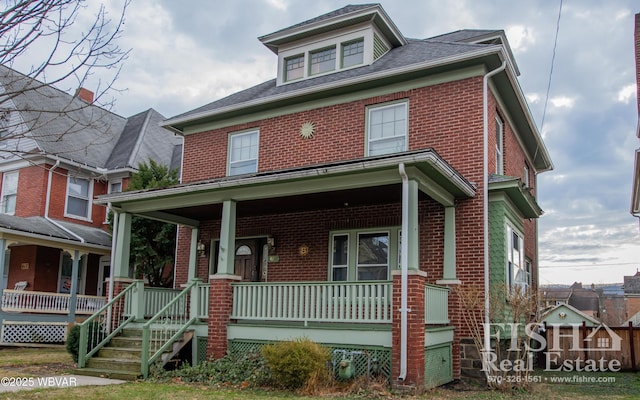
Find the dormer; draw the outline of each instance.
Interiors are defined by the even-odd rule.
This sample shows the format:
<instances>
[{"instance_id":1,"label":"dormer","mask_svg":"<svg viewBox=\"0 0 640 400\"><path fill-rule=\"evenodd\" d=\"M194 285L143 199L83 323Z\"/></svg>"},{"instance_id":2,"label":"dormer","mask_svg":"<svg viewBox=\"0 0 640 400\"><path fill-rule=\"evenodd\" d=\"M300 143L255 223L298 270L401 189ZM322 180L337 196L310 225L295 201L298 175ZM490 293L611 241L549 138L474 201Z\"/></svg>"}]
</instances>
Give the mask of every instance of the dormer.
<instances>
[{"instance_id":1,"label":"dormer","mask_svg":"<svg viewBox=\"0 0 640 400\"><path fill-rule=\"evenodd\" d=\"M366 4L364 5L349 5L340 9L261 37L260 41L278 56L277 86L372 64L376 60L394 47L405 45L407 41L379 4Z\"/></svg>"}]
</instances>

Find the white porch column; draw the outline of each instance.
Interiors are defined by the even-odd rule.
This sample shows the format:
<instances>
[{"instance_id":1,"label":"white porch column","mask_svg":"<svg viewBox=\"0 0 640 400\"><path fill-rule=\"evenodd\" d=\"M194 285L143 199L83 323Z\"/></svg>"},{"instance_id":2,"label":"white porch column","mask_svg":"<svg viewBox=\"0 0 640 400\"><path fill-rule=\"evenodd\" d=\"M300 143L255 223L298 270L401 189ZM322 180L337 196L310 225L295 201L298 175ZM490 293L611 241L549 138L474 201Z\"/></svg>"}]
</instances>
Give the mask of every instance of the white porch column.
<instances>
[{"instance_id":1,"label":"white porch column","mask_svg":"<svg viewBox=\"0 0 640 400\"><path fill-rule=\"evenodd\" d=\"M196 277L197 273L198 256L197 252L197 248L199 232L199 228L191 228L191 237L189 258L188 271L188 277L187 282L191 282Z\"/></svg>"},{"instance_id":2,"label":"white porch column","mask_svg":"<svg viewBox=\"0 0 640 400\"><path fill-rule=\"evenodd\" d=\"M71 256L72 260L72 272L70 292L69 307L69 322L74 322L77 302L78 281L79 261L81 256L79 250L74 250L73 252L69 252Z\"/></svg>"},{"instance_id":3,"label":"white porch column","mask_svg":"<svg viewBox=\"0 0 640 400\"><path fill-rule=\"evenodd\" d=\"M235 241L236 219L236 201L232 200L225 200L223 204L221 226L219 251L218 262L218 267L216 275L234 275Z\"/></svg>"}]
</instances>

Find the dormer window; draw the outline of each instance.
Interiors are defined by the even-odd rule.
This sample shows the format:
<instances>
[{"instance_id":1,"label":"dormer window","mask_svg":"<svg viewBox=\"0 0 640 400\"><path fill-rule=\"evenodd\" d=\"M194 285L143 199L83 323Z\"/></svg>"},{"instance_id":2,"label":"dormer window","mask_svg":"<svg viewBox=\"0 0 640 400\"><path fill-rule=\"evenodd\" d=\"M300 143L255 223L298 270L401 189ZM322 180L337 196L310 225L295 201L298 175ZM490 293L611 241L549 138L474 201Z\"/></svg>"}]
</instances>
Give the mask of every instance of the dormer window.
<instances>
[{"instance_id":1,"label":"dormer window","mask_svg":"<svg viewBox=\"0 0 640 400\"><path fill-rule=\"evenodd\" d=\"M285 80L288 81L295 80L304 77L304 54L302 54L286 59L285 73L286 75Z\"/></svg>"},{"instance_id":2,"label":"dormer window","mask_svg":"<svg viewBox=\"0 0 640 400\"><path fill-rule=\"evenodd\" d=\"M310 52L311 66L310 75L318 74L335 70L336 50L335 46L333 47L324 49Z\"/></svg>"},{"instance_id":3,"label":"dormer window","mask_svg":"<svg viewBox=\"0 0 640 400\"><path fill-rule=\"evenodd\" d=\"M343 44L342 49L342 68L345 68L361 64L363 63L364 55L364 39L360 39L358 40Z\"/></svg>"}]
</instances>

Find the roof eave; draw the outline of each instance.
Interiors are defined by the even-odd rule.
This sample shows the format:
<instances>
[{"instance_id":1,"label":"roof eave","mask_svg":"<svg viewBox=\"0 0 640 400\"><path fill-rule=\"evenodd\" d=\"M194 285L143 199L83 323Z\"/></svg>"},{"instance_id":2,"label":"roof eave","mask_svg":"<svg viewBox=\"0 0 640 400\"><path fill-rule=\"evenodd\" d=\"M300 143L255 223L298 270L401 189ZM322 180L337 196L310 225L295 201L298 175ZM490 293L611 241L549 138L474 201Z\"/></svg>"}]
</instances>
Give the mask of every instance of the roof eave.
<instances>
[{"instance_id":1,"label":"roof eave","mask_svg":"<svg viewBox=\"0 0 640 400\"><path fill-rule=\"evenodd\" d=\"M507 194L509 198L518 208L526 218L538 218L543 215L543 211L536 201L535 197L530 194L529 190L523 187L520 180L516 178L515 179L496 182L490 182L488 188L489 191L501 191Z\"/></svg>"}]
</instances>

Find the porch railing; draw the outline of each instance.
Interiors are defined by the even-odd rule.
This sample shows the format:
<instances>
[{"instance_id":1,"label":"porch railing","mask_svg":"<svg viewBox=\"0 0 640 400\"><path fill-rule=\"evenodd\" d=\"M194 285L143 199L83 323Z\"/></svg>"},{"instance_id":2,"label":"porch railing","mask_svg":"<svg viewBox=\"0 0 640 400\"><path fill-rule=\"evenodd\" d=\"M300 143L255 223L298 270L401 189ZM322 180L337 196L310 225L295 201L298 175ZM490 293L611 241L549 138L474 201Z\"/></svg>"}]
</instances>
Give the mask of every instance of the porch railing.
<instances>
[{"instance_id":1,"label":"porch railing","mask_svg":"<svg viewBox=\"0 0 640 400\"><path fill-rule=\"evenodd\" d=\"M230 318L240 320L291 321L314 322L381 323L390 323L392 318L391 308L392 288L392 282L356 282L352 283L324 282L286 283L233 283L233 310Z\"/></svg>"},{"instance_id":2,"label":"porch railing","mask_svg":"<svg viewBox=\"0 0 640 400\"><path fill-rule=\"evenodd\" d=\"M145 317L153 316L159 312L164 306L170 302L180 294L181 290L170 289L168 288L144 287L144 295Z\"/></svg>"},{"instance_id":3,"label":"porch railing","mask_svg":"<svg viewBox=\"0 0 640 400\"><path fill-rule=\"evenodd\" d=\"M448 298L449 288L432 285L425 285L425 324L449 324L448 309Z\"/></svg>"},{"instance_id":4,"label":"porch railing","mask_svg":"<svg viewBox=\"0 0 640 400\"><path fill-rule=\"evenodd\" d=\"M70 294L20 290L4 289L2 295L2 310L12 312L27 312L38 313L61 314L68 314L69 310ZM95 296L77 295L76 299L76 314L92 314L104 306L106 301L104 297Z\"/></svg>"},{"instance_id":5,"label":"porch railing","mask_svg":"<svg viewBox=\"0 0 640 400\"><path fill-rule=\"evenodd\" d=\"M196 306L195 315L200 319L207 319L208 317L209 296L210 286L208 283L203 283L199 282L194 289L198 291L197 297L192 296L191 301Z\"/></svg>"}]
</instances>

